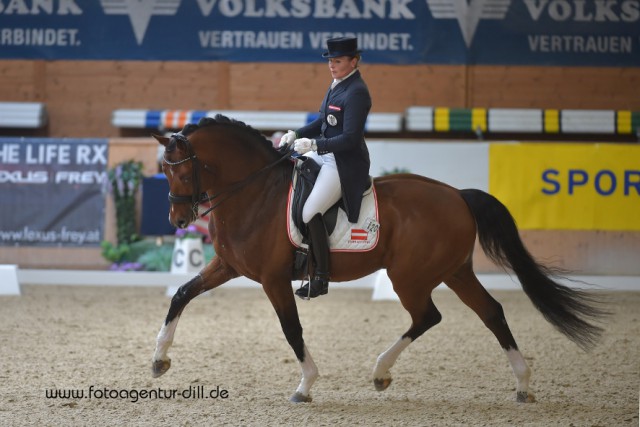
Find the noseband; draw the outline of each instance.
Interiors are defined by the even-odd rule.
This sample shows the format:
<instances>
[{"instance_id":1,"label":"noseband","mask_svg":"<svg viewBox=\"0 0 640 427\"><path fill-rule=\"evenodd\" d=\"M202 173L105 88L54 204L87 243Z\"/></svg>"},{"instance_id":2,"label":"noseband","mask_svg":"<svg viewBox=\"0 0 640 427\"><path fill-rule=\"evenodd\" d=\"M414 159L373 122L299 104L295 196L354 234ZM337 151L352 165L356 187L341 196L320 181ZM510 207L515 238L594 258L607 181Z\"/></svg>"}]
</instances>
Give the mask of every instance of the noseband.
<instances>
[{"instance_id":1,"label":"noseband","mask_svg":"<svg viewBox=\"0 0 640 427\"><path fill-rule=\"evenodd\" d=\"M188 157L174 162L168 161L166 157L166 152L163 156L163 162L170 166L176 166L191 161L192 163L192 171L193 193L190 195L178 195L174 194L170 191L168 195L169 202L173 204L181 204L190 203L192 211L195 217L199 216L203 217L216 208L236 192L256 179L263 173L274 167L283 161L290 158L294 152L292 148L288 152L277 160L262 168L241 181L232 184L227 188L220 192L211 196L206 193L201 191L200 176L198 172L200 163L193 149L192 145L186 136L181 133L173 133L170 138L182 141L187 148ZM201 214L198 213L200 203L209 202L220 198L214 205ZM203 169L210 172L212 170L204 163ZM225 197L219 197L225 195Z\"/></svg>"},{"instance_id":2,"label":"noseband","mask_svg":"<svg viewBox=\"0 0 640 427\"><path fill-rule=\"evenodd\" d=\"M193 193L190 195L178 195L174 194L170 191L168 195L169 202L173 204L190 203L195 216L198 217L198 210L200 203L209 201L209 198L206 192L201 192L200 185L200 176L198 172L199 168L199 161L188 138L181 133L173 133L170 138L182 141L186 146L189 156L183 159L173 162L168 161L166 157L166 152L163 156L163 162L172 167L191 161L193 162L192 167L192 173Z\"/></svg>"}]
</instances>

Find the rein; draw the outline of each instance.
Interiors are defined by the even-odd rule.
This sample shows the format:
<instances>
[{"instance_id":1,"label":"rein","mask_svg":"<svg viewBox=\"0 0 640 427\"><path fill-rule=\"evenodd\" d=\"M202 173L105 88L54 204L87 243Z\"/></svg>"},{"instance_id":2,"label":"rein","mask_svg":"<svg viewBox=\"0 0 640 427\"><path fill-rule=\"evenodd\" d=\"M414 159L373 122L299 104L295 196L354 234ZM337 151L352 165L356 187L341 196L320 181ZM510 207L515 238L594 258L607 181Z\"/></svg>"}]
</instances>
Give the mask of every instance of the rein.
<instances>
[{"instance_id":1,"label":"rein","mask_svg":"<svg viewBox=\"0 0 640 427\"><path fill-rule=\"evenodd\" d=\"M211 196L206 193L200 191L199 160L196 155L189 140L181 133L176 133L171 136L185 143L188 149L189 156L175 162L169 162L163 155L163 162L170 166L176 166L191 161L193 162L192 172L193 182L193 192L190 196L184 195L175 195L169 191L168 198L171 203L191 203L192 210L196 216L203 217L215 209L241 189L248 185L262 175L285 160L290 159L294 151L291 147L282 157L253 173L243 180L234 183L225 189ZM210 202L218 198L216 203L201 214L198 213L199 204L206 202ZM205 164L202 168L211 173L210 168Z\"/></svg>"}]
</instances>

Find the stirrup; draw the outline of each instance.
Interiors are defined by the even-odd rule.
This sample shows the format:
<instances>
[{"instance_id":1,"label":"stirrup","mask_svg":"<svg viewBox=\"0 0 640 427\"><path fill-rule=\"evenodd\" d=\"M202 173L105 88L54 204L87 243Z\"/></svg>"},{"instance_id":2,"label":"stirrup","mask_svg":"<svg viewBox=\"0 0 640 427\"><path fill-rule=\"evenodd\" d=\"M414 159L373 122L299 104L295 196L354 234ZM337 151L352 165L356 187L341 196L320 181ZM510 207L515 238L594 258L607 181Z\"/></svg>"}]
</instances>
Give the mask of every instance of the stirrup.
<instances>
[{"instance_id":1,"label":"stirrup","mask_svg":"<svg viewBox=\"0 0 640 427\"><path fill-rule=\"evenodd\" d=\"M328 293L328 278L325 276L316 275L311 281L305 284L295 291L295 295L305 300L308 300Z\"/></svg>"}]
</instances>

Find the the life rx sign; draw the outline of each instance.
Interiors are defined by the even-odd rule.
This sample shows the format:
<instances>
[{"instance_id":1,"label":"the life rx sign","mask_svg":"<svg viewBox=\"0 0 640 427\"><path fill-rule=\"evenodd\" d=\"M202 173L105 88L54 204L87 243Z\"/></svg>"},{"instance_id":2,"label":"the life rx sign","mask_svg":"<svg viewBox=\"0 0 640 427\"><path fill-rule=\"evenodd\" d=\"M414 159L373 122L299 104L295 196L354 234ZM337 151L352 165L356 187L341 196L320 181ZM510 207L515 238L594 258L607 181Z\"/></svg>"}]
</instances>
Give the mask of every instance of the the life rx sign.
<instances>
[{"instance_id":1,"label":"the life rx sign","mask_svg":"<svg viewBox=\"0 0 640 427\"><path fill-rule=\"evenodd\" d=\"M625 144L578 144L528 143L524 144L492 144L490 148L490 192L497 197L510 209L520 228L531 229L640 230L640 146Z\"/></svg>"},{"instance_id":2,"label":"the life rx sign","mask_svg":"<svg viewBox=\"0 0 640 427\"><path fill-rule=\"evenodd\" d=\"M198 273L204 266L205 262L203 245L201 239L194 239L187 238L183 239L176 239L172 256L171 273Z\"/></svg>"}]
</instances>

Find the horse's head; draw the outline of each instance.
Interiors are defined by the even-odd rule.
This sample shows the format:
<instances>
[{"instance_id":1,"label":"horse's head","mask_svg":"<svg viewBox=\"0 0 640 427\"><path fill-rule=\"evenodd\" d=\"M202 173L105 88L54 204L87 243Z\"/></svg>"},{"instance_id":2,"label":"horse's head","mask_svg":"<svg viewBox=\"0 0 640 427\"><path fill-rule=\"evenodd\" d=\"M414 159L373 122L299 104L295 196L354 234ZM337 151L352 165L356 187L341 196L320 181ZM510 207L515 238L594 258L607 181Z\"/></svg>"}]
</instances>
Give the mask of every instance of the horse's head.
<instances>
[{"instance_id":1,"label":"horse's head","mask_svg":"<svg viewBox=\"0 0 640 427\"><path fill-rule=\"evenodd\" d=\"M168 137L153 135L165 149L163 159L163 171L168 178L170 207L169 220L175 227L184 228L197 219L199 205L203 202L217 200L208 210L212 210L224 201L243 192L251 185L265 180L268 172L275 170L275 166L283 167L288 156L275 150L271 142L258 131L243 123L218 114L213 118L203 118L197 125L189 124L180 132ZM198 156L193 147L198 147ZM202 177L202 171L208 172ZM207 191L214 193L210 197Z\"/></svg>"},{"instance_id":2,"label":"horse's head","mask_svg":"<svg viewBox=\"0 0 640 427\"><path fill-rule=\"evenodd\" d=\"M185 228L197 219L199 205L202 199L202 190L200 186L200 168L199 161L187 136L181 132L168 137L153 135L158 142L165 147L162 165L163 171L169 181L169 197L170 204L169 219L170 223L179 228Z\"/></svg>"}]
</instances>

